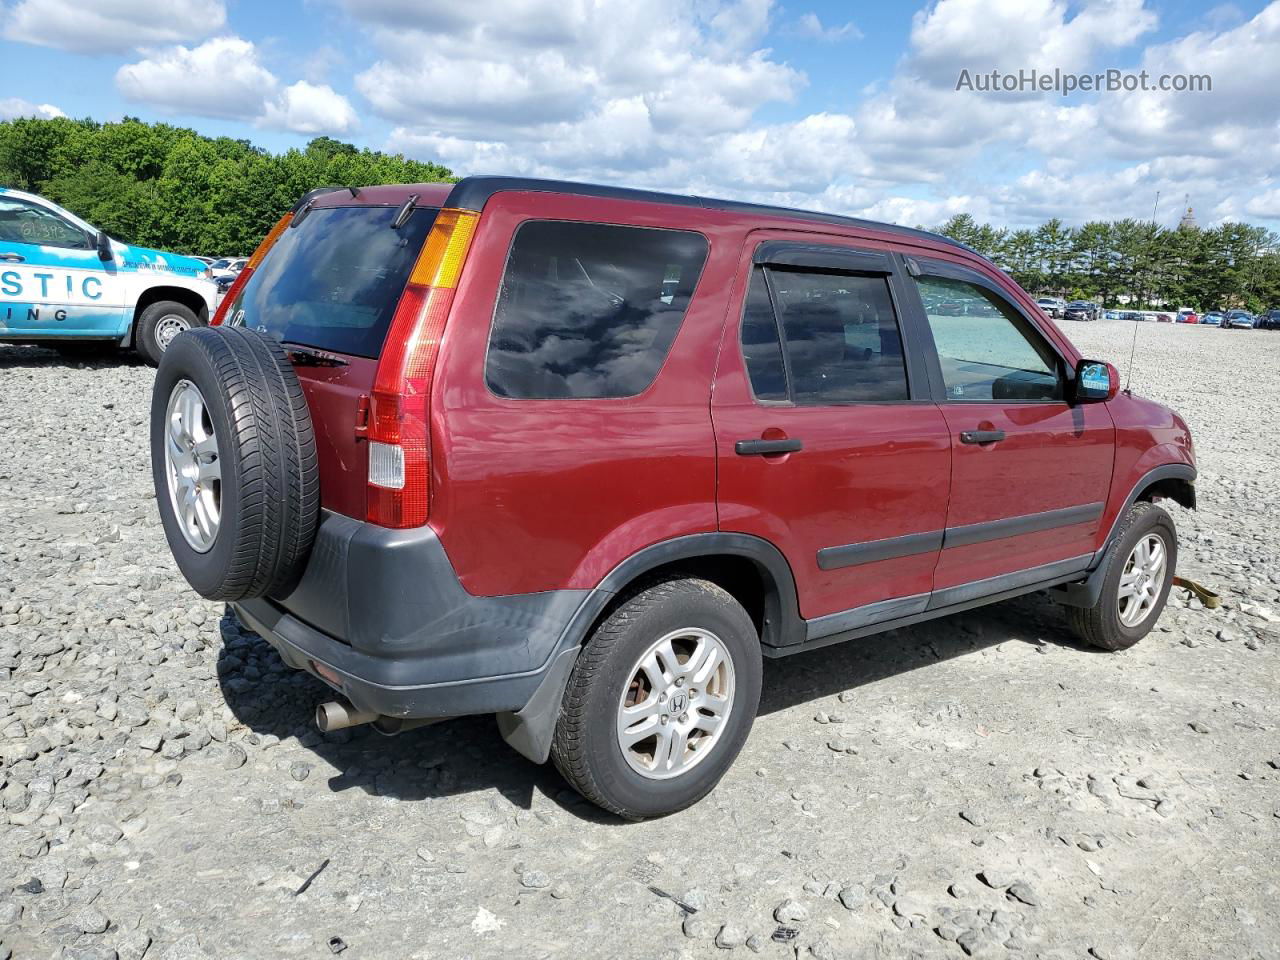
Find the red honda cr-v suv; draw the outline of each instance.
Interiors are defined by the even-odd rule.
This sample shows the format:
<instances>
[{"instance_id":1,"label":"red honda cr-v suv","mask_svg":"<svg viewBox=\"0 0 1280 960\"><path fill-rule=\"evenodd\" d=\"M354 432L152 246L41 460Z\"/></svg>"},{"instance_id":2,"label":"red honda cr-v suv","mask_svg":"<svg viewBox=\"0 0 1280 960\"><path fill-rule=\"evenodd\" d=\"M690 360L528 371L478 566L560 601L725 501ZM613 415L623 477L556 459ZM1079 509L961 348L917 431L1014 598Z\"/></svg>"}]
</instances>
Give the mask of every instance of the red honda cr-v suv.
<instances>
[{"instance_id":1,"label":"red honda cr-v suv","mask_svg":"<svg viewBox=\"0 0 1280 960\"><path fill-rule=\"evenodd\" d=\"M1115 650L1149 632L1165 602L1176 564L1176 529L1157 499L1194 507L1194 456L1186 424L1167 408L1118 390L1114 367L1082 357L1031 299L981 255L935 234L835 216L596 186L480 176L456 183L314 190L265 239L210 327L178 336L158 369L151 419L154 475L165 532L182 572L203 596L224 599L294 667L312 672L341 695L317 711L322 729L369 722L388 733L425 719L492 712L511 746L539 763L550 757L583 795L627 818L660 815L694 803L716 785L748 736L761 692L762 661L1051 587L1084 641Z\"/></svg>"}]
</instances>

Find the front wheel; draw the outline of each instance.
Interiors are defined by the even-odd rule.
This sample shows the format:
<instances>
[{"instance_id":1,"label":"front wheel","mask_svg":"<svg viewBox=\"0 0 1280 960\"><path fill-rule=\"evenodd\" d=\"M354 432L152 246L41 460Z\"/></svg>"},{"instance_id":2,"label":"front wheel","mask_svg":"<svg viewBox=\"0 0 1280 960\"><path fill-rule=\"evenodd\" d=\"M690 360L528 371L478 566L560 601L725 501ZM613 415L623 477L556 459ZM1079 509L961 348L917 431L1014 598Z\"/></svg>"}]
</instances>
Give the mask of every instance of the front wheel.
<instances>
[{"instance_id":1,"label":"front wheel","mask_svg":"<svg viewBox=\"0 0 1280 960\"><path fill-rule=\"evenodd\" d=\"M195 313L183 304L171 301L160 301L147 306L138 319L135 334L135 346L139 353L153 365L158 365L169 344L182 332L203 325Z\"/></svg>"},{"instance_id":2,"label":"front wheel","mask_svg":"<svg viewBox=\"0 0 1280 960\"><path fill-rule=\"evenodd\" d=\"M1173 520L1165 510L1152 503L1138 502L1131 507L1118 534L1114 549L1109 554L1101 594L1093 607L1069 609L1069 621L1072 629L1084 642L1099 648L1113 651L1129 648L1150 633L1164 608L1175 571L1177 556L1177 536Z\"/></svg>"},{"instance_id":3,"label":"front wheel","mask_svg":"<svg viewBox=\"0 0 1280 960\"><path fill-rule=\"evenodd\" d=\"M563 776L586 798L617 815L634 820L668 814L692 805L711 791L735 759L748 735L759 704L762 670L759 636L745 610L730 594L707 580L675 577L643 588L621 604L593 633L576 662L563 698L552 747L552 759Z\"/></svg>"}]
</instances>

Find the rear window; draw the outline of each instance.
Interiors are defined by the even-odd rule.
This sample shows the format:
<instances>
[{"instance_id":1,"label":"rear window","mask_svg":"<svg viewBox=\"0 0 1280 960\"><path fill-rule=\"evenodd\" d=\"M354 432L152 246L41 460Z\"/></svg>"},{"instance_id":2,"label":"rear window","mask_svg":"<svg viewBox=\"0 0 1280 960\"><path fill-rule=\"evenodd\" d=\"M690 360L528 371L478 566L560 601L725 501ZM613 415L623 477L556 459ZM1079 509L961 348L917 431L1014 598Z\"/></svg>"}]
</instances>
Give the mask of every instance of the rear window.
<instances>
[{"instance_id":1,"label":"rear window","mask_svg":"<svg viewBox=\"0 0 1280 960\"><path fill-rule=\"evenodd\" d=\"M521 399L629 397L641 393L653 382L676 336L707 255L707 240L694 232L575 222L531 221L521 225L514 238L499 293L486 361L486 381L498 396Z\"/></svg>"},{"instance_id":2,"label":"rear window","mask_svg":"<svg viewBox=\"0 0 1280 960\"><path fill-rule=\"evenodd\" d=\"M391 227L397 207L354 206L313 209L295 226L285 230L262 264L254 271L229 311L230 322L252 328L281 341L367 358L377 357L409 274L438 210L430 208L417 209L397 230Z\"/></svg>"}]
</instances>

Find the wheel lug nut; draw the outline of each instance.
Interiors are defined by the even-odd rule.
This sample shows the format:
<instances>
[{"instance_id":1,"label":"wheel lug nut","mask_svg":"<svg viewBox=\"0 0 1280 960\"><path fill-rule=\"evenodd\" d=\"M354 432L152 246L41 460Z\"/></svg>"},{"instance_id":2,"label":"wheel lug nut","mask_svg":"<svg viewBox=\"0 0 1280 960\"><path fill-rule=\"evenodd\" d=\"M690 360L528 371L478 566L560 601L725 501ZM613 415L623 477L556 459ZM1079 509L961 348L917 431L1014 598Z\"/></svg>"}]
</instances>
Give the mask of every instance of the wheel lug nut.
<instances>
[{"instance_id":1,"label":"wheel lug nut","mask_svg":"<svg viewBox=\"0 0 1280 960\"><path fill-rule=\"evenodd\" d=\"M665 703L667 699L667 695L664 693L659 694L659 703Z\"/></svg>"},{"instance_id":2,"label":"wheel lug nut","mask_svg":"<svg viewBox=\"0 0 1280 960\"><path fill-rule=\"evenodd\" d=\"M665 725L669 723L669 715L663 714L661 717L661 725Z\"/></svg>"},{"instance_id":3,"label":"wheel lug nut","mask_svg":"<svg viewBox=\"0 0 1280 960\"><path fill-rule=\"evenodd\" d=\"M686 713L681 715L679 718L680 722L684 723L688 721L688 714Z\"/></svg>"},{"instance_id":4,"label":"wheel lug nut","mask_svg":"<svg viewBox=\"0 0 1280 960\"><path fill-rule=\"evenodd\" d=\"M682 677L676 679L675 683L678 688L684 685L684 678Z\"/></svg>"}]
</instances>

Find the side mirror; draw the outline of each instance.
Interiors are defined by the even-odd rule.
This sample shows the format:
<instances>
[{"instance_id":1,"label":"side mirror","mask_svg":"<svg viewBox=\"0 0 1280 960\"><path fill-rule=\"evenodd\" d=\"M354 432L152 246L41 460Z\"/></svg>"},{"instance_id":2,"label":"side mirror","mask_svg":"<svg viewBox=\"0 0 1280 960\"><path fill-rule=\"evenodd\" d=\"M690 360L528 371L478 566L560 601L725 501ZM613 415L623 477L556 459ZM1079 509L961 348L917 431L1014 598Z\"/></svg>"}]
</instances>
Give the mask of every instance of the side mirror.
<instances>
[{"instance_id":1,"label":"side mirror","mask_svg":"<svg viewBox=\"0 0 1280 960\"><path fill-rule=\"evenodd\" d=\"M99 231L96 238L96 248L99 259L104 262L109 261L113 259L113 253L110 238L103 232Z\"/></svg>"},{"instance_id":2,"label":"side mirror","mask_svg":"<svg viewBox=\"0 0 1280 960\"><path fill-rule=\"evenodd\" d=\"M1094 360L1082 359L1077 363L1073 385L1074 400L1080 403L1109 401L1115 397L1119 390L1119 376L1117 368L1109 363Z\"/></svg>"}]
</instances>

